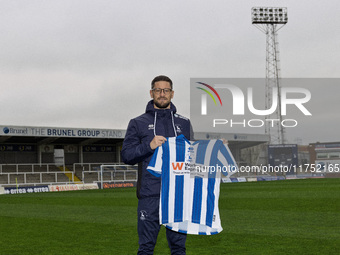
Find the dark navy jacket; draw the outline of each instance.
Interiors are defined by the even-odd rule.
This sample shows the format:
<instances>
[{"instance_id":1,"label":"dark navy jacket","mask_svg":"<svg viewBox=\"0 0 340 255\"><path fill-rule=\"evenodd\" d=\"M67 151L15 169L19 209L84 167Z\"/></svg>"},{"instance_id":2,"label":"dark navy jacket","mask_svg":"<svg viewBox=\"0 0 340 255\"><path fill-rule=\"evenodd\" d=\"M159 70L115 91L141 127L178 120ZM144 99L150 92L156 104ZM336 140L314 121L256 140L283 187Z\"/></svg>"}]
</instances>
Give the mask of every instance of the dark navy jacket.
<instances>
[{"instance_id":1,"label":"dark navy jacket","mask_svg":"<svg viewBox=\"0 0 340 255\"><path fill-rule=\"evenodd\" d=\"M176 113L176 108L171 102L170 109L155 109L154 107L153 100L148 102L145 113L131 120L130 120L125 137L121 153L122 159L124 163L133 165L138 163L138 171L137 194L137 198L150 197L159 197L160 193L160 185L161 181L160 178L154 176L146 170L149 162L154 152L150 147L150 143L154 136L158 135L166 137L173 137L182 134L189 140L192 133L190 122L188 119Z\"/></svg>"}]
</instances>

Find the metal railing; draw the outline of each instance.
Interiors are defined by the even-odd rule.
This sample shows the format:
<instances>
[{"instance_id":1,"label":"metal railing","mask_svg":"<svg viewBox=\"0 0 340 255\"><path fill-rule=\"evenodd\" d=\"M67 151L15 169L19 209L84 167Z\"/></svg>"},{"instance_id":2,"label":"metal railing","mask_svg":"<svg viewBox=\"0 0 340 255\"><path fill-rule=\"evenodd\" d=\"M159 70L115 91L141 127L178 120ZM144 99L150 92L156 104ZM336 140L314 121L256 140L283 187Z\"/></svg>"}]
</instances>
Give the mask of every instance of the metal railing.
<instances>
[{"instance_id":1,"label":"metal railing","mask_svg":"<svg viewBox=\"0 0 340 255\"><path fill-rule=\"evenodd\" d=\"M76 172L77 169L82 169L82 171L95 171L100 170L100 166L104 164L109 165L121 165L121 163L74 163L73 166L73 172Z\"/></svg>"},{"instance_id":2,"label":"metal railing","mask_svg":"<svg viewBox=\"0 0 340 255\"><path fill-rule=\"evenodd\" d=\"M101 187L103 187L103 183L104 181L111 182L120 182L137 181L138 175L137 167L135 166L131 166L119 164L109 165L103 164L98 168L100 169L94 168L94 170L86 171L82 171L82 177L83 183L92 183L96 182L101 184Z\"/></svg>"},{"instance_id":3,"label":"metal railing","mask_svg":"<svg viewBox=\"0 0 340 255\"><path fill-rule=\"evenodd\" d=\"M74 181L74 173L70 172L71 175L72 173L72 180L65 180L69 178L65 176L65 175L63 171L60 171L56 172L30 172L8 173L1 173L0 175L1 177L6 176L6 180L1 180L0 185L7 185L5 186L12 185L25 185L29 184L33 185L37 185L49 183L73 183Z\"/></svg>"},{"instance_id":4,"label":"metal railing","mask_svg":"<svg viewBox=\"0 0 340 255\"><path fill-rule=\"evenodd\" d=\"M82 180L83 183L91 183L95 182L99 183L105 181L137 181L137 166L131 166L118 163L77 163L73 164L73 168L70 172L66 170L65 166L61 169L53 163L37 164L32 164L26 163L24 164L0 164L0 186L11 186L32 185L61 184L74 183L76 172L77 169L79 174L81 170ZM70 180L65 176L65 172L71 174ZM102 169L103 167L107 169L103 173ZM89 177L88 175L95 175L95 179L93 176Z\"/></svg>"},{"instance_id":5,"label":"metal railing","mask_svg":"<svg viewBox=\"0 0 340 255\"><path fill-rule=\"evenodd\" d=\"M10 170L12 174L13 173L18 173L16 174L32 172L33 173L48 172L55 172L55 170L59 170L58 166L54 163L34 164L25 163L21 164L0 164L0 174L6 173L5 174L9 173ZM63 169L65 170L65 165ZM53 170L51 171L51 169L55 169ZM11 171L14 170L13 172ZM5 173L4 171L5 169Z\"/></svg>"}]
</instances>

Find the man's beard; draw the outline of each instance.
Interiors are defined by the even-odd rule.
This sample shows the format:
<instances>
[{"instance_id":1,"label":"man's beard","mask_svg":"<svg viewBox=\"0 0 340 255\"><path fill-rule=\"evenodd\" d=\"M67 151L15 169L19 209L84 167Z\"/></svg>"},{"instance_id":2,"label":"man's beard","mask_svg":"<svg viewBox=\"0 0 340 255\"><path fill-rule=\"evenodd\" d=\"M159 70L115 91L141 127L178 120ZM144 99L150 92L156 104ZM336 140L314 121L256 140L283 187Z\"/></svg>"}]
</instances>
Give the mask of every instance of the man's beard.
<instances>
[{"instance_id":1,"label":"man's beard","mask_svg":"<svg viewBox=\"0 0 340 255\"><path fill-rule=\"evenodd\" d=\"M154 104L159 108L161 109L165 109L166 108L170 105L171 101L169 101L163 104L160 104L158 101L154 100Z\"/></svg>"}]
</instances>

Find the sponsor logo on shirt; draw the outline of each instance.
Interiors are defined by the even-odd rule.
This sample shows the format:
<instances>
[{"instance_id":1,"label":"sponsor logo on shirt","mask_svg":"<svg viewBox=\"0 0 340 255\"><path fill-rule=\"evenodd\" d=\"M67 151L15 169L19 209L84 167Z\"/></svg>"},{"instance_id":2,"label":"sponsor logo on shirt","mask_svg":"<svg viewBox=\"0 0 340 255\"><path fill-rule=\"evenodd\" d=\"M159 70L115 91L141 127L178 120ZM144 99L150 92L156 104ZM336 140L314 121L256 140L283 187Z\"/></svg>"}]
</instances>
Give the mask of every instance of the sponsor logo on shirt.
<instances>
[{"instance_id":1,"label":"sponsor logo on shirt","mask_svg":"<svg viewBox=\"0 0 340 255\"><path fill-rule=\"evenodd\" d=\"M190 172L190 163L184 162L172 162L171 165L173 173L178 174L189 174Z\"/></svg>"},{"instance_id":2,"label":"sponsor logo on shirt","mask_svg":"<svg viewBox=\"0 0 340 255\"><path fill-rule=\"evenodd\" d=\"M174 170L180 170L178 171L182 170L184 163L185 162L172 162L173 171Z\"/></svg>"}]
</instances>

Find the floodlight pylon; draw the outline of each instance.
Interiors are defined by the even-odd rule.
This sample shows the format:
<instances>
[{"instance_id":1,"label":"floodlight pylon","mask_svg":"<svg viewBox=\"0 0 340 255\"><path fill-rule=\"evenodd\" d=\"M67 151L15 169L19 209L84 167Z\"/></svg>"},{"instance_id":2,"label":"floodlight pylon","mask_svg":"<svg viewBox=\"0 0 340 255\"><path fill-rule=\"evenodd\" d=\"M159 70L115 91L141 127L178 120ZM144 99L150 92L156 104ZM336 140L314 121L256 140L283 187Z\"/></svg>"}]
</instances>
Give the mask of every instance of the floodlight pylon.
<instances>
[{"instance_id":1,"label":"floodlight pylon","mask_svg":"<svg viewBox=\"0 0 340 255\"><path fill-rule=\"evenodd\" d=\"M285 144L285 131L281 121L283 121L281 113L281 94L280 65L278 41L278 37L277 33L288 21L287 8L283 7L252 7L252 24L258 28L261 31L266 34L266 73L265 96L265 108L268 109L272 106L273 100L273 96L277 96L277 104L276 111L270 115L265 115L265 133L270 135L270 142L273 144ZM273 88L277 89L277 93L273 93Z\"/></svg>"}]
</instances>

